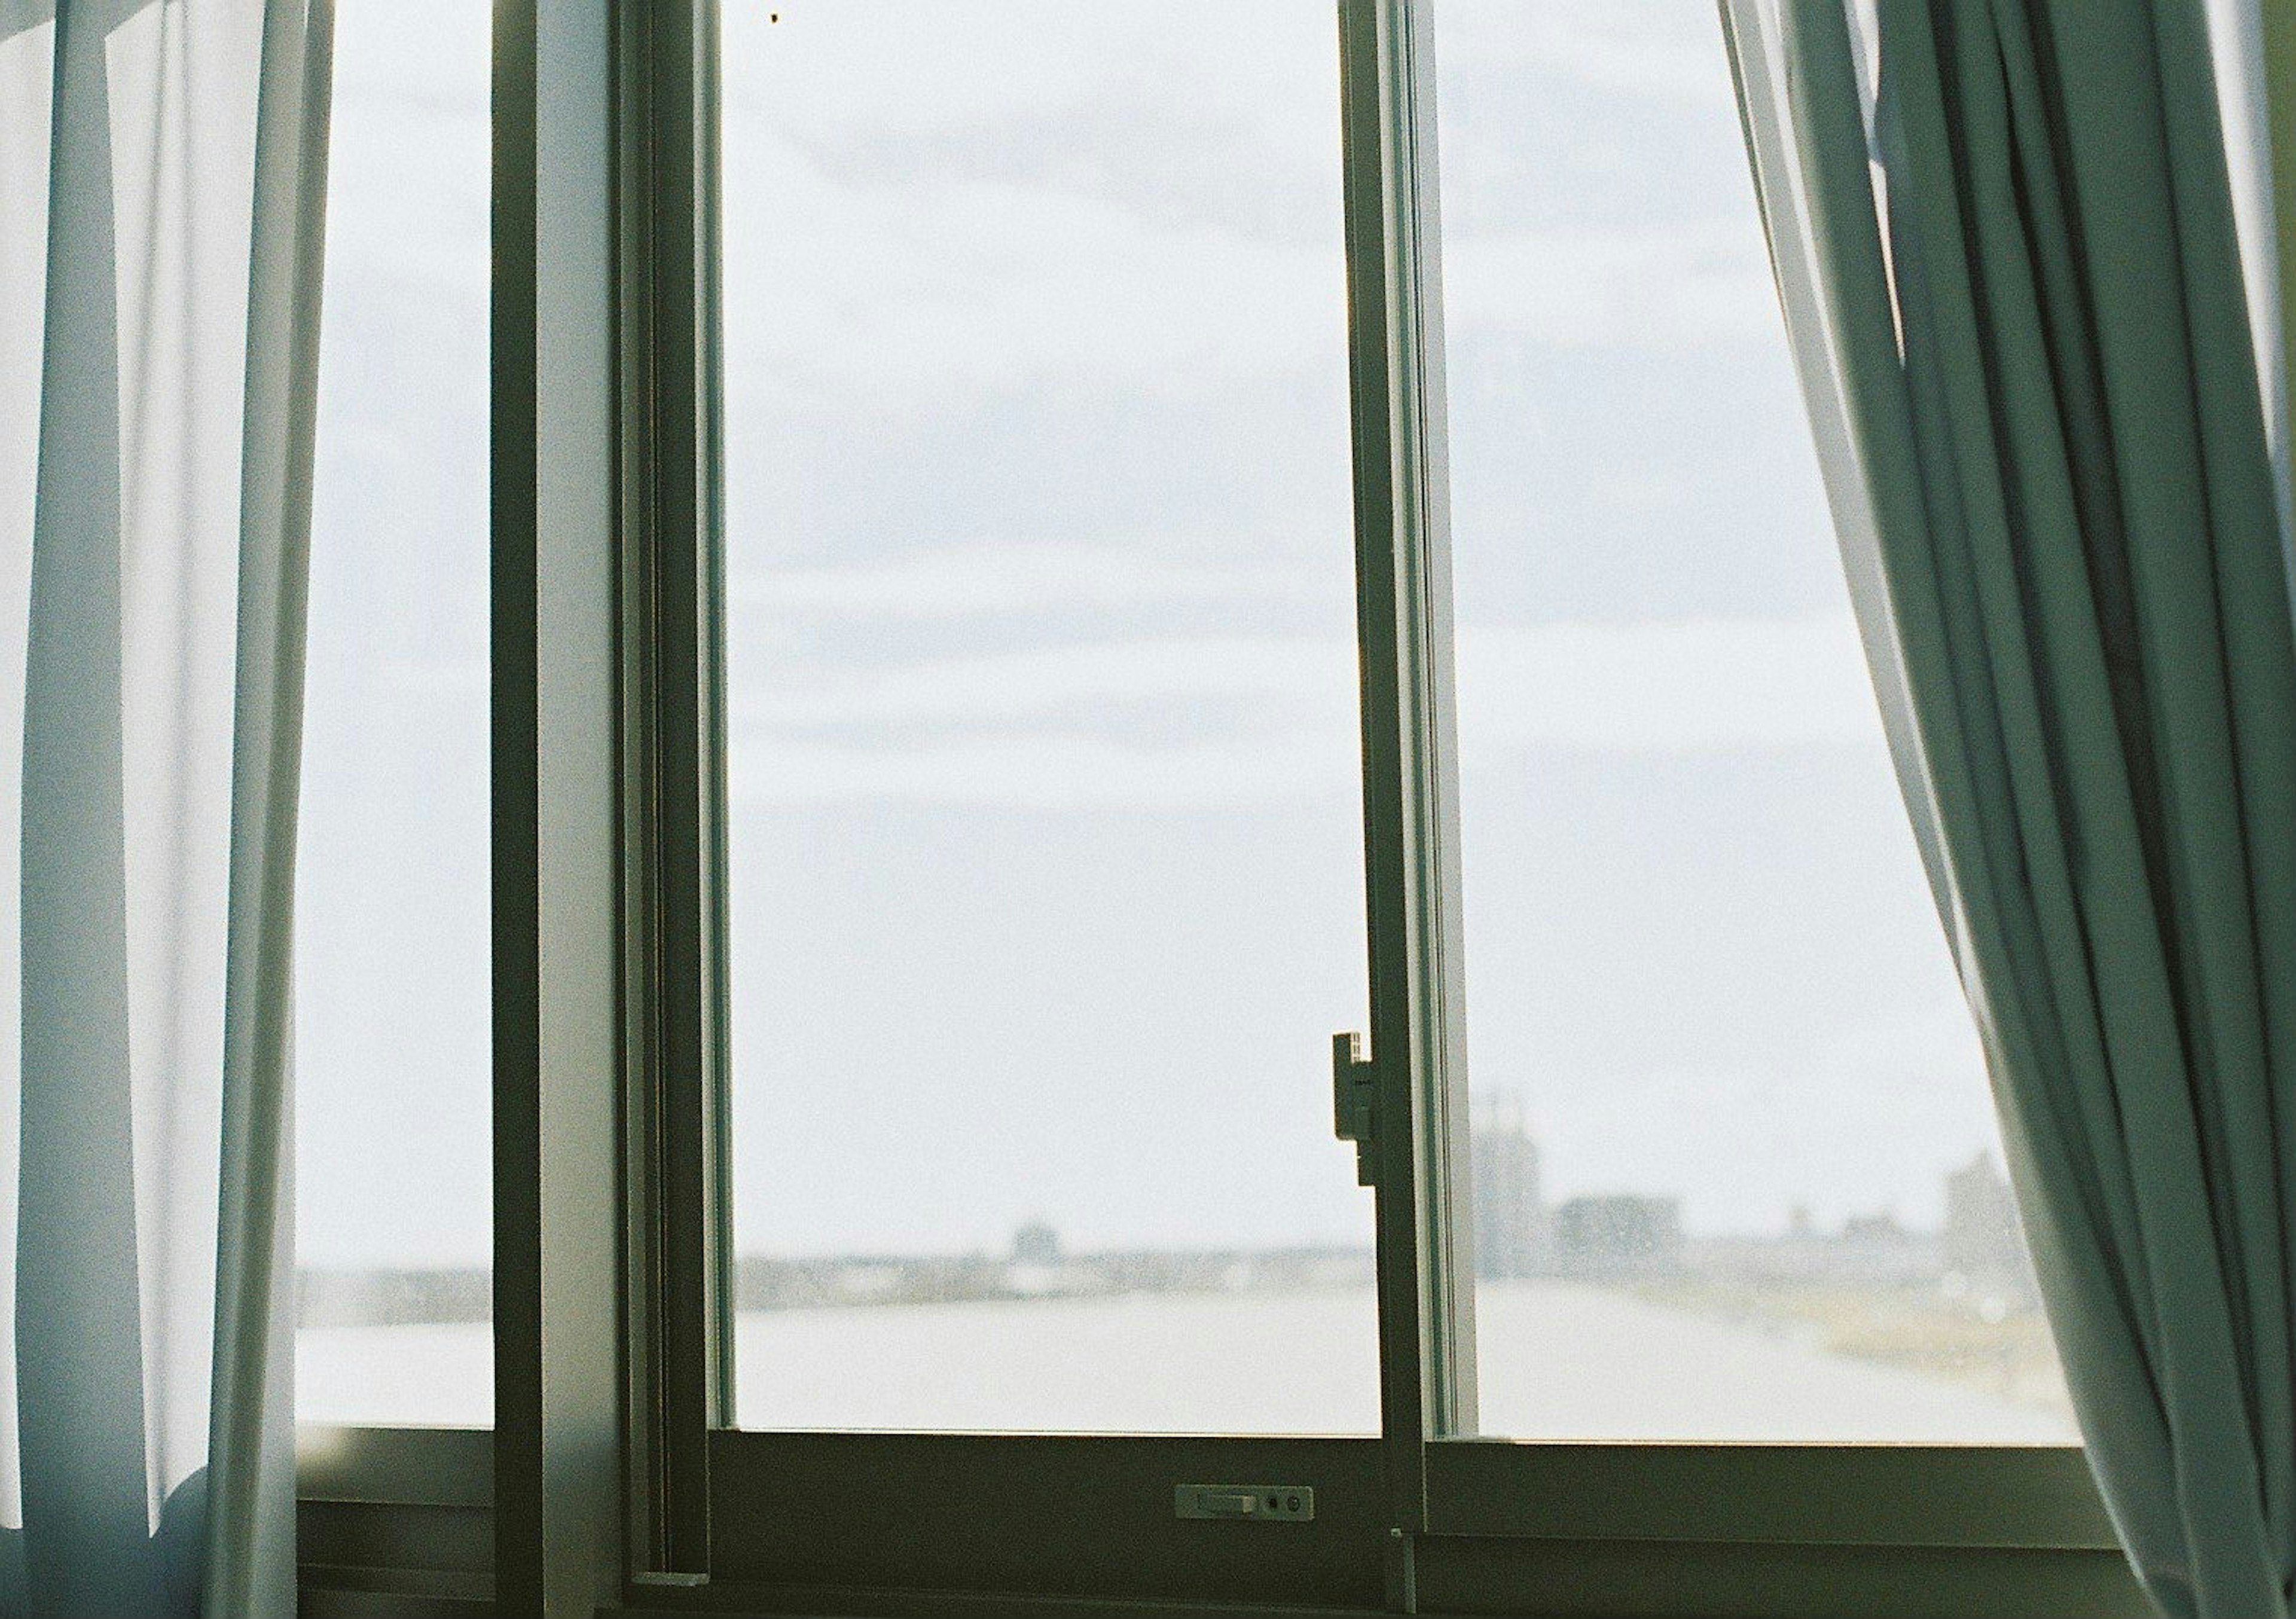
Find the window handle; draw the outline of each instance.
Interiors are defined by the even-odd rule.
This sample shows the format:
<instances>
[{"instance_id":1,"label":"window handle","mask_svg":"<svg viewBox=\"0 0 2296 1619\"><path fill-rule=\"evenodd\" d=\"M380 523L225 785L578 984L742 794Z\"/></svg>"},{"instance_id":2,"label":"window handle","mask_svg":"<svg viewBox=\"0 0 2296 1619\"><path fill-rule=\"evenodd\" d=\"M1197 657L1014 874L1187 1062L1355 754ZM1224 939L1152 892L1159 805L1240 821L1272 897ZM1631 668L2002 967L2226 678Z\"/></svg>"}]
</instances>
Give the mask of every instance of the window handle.
<instances>
[{"instance_id":1,"label":"window handle","mask_svg":"<svg viewBox=\"0 0 2296 1619\"><path fill-rule=\"evenodd\" d=\"M1339 1140L1357 1143L1357 1184L1369 1187L1376 1184L1374 1114L1376 1093L1374 1064L1364 1057L1365 1040L1359 1033L1343 1032L1332 1035L1332 1067L1335 1134Z\"/></svg>"}]
</instances>

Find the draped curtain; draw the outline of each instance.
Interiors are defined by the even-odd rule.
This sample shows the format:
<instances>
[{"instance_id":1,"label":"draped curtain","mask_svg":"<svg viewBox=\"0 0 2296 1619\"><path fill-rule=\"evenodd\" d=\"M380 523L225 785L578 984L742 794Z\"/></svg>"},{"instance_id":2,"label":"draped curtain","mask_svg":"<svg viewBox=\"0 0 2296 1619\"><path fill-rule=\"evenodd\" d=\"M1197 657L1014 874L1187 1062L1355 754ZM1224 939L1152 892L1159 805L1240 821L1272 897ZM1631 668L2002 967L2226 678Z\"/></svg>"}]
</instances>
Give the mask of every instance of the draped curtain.
<instances>
[{"instance_id":1,"label":"draped curtain","mask_svg":"<svg viewBox=\"0 0 2296 1619\"><path fill-rule=\"evenodd\" d=\"M2262 124L2243 61L2255 66L2256 16L2194 0L1883 0L1846 15L1844 0L1724 0L1759 193L1845 560L1904 792L1988 1058L2022 1213L2093 1468L2138 1577L2165 1612L2229 1619L2287 1615L2296 1556L2296 1373L2291 1313L2296 1240L2296 657L2275 462L2279 356L2269 185L2234 184L2226 139Z\"/></svg>"},{"instance_id":2,"label":"draped curtain","mask_svg":"<svg viewBox=\"0 0 2296 1619\"><path fill-rule=\"evenodd\" d=\"M20 857L0 872L0 1263L12 1303L0 1325L0 1613L281 1615L294 1612L288 965L330 18L327 0L0 0L0 822L20 828Z\"/></svg>"}]
</instances>

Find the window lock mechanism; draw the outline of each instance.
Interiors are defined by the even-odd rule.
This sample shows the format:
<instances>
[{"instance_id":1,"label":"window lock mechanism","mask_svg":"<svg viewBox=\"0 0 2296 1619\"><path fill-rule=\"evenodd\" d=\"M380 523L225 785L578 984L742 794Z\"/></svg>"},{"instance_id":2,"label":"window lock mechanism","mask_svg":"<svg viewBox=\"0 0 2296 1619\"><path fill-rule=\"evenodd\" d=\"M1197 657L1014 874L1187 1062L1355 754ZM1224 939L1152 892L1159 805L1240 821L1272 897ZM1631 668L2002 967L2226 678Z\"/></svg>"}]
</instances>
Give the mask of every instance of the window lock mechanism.
<instances>
[{"instance_id":1,"label":"window lock mechanism","mask_svg":"<svg viewBox=\"0 0 2296 1619\"><path fill-rule=\"evenodd\" d=\"M1301 1523L1314 1520L1314 1489L1306 1485L1185 1484L1175 1486L1175 1516L1182 1519L1216 1519Z\"/></svg>"},{"instance_id":2,"label":"window lock mechanism","mask_svg":"<svg viewBox=\"0 0 2296 1619\"><path fill-rule=\"evenodd\" d=\"M1356 1142L1358 1184L1370 1187L1376 1183L1374 1117L1376 1093L1374 1064L1364 1057L1365 1041L1360 1034L1347 1031L1332 1036L1334 1128L1340 1141Z\"/></svg>"}]
</instances>

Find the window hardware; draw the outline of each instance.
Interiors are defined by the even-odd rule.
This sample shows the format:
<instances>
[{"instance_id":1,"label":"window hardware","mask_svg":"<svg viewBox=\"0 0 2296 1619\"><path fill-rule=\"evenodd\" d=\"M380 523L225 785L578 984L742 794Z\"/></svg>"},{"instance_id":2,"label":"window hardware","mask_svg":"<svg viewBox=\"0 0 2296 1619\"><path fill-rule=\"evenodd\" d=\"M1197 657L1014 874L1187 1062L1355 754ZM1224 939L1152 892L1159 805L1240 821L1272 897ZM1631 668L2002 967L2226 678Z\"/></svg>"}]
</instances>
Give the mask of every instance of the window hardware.
<instances>
[{"instance_id":1,"label":"window hardware","mask_svg":"<svg viewBox=\"0 0 2296 1619\"><path fill-rule=\"evenodd\" d=\"M1375 1065L1364 1057L1365 1042L1360 1033L1344 1032L1332 1035L1334 1128L1338 1139L1357 1144L1357 1182L1362 1186L1374 1186L1376 1182L1374 1120L1375 1092Z\"/></svg>"},{"instance_id":2,"label":"window hardware","mask_svg":"<svg viewBox=\"0 0 2296 1619\"><path fill-rule=\"evenodd\" d=\"M1175 1486L1175 1517L1181 1519L1258 1520L1301 1523L1314 1520L1314 1490L1306 1485L1250 1484L1182 1484Z\"/></svg>"}]
</instances>

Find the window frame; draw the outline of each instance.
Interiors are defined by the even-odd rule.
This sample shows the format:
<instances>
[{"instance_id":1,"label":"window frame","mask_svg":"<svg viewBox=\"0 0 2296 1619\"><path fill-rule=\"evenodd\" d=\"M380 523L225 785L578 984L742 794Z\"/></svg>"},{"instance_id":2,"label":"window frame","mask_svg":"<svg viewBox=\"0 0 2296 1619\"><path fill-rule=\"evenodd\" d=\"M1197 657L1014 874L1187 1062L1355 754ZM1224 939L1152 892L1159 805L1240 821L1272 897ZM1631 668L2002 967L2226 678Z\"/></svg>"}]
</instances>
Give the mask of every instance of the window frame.
<instances>
[{"instance_id":1,"label":"window frame","mask_svg":"<svg viewBox=\"0 0 2296 1619\"><path fill-rule=\"evenodd\" d=\"M632 1492L627 1533L660 1572L708 1567L708 1434L730 1410L730 1209L726 1198L726 977L724 969L723 688L717 300L716 7L678 4L617 8L614 73L621 489L619 554L623 764L626 1194L630 1203L628 1444L648 1487Z\"/></svg>"},{"instance_id":2,"label":"window frame","mask_svg":"<svg viewBox=\"0 0 2296 1619\"><path fill-rule=\"evenodd\" d=\"M1382 1434L1368 1439L760 1433L716 1427L727 1407L723 1206L722 925L708 895L722 867L721 629L711 593L717 530L715 0L618 7L499 0L496 110L496 1432L493 1449L496 1587L505 1611L554 1610L587 1585L642 1612L1115 1613L1151 1607L1495 1612L1537 1607L1620 1614L1827 1611L2144 1614L2078 1450L2054 1447L1611 1444L1447 1438L1473 1429L1471 1222L1464 1218L1466 1111L1460 1068L1456 761L1450 743L1447 559L1430 0L1341 0L1373 1023ZM604 732L612 740L614 883L575 909L613 951L617 1059L603 1071L549 1060L545 918L567 819L550 815L551 777ZM611 328L606 494L553 482L593 441L550 429L542 391L570 307ZM1320 1491L1315 1525L1175 1525L1166 1507L1173 1482L1291 1468ZM594 585L599 556L554 534L550 500L594 503L611 532L611 620L564 642L546 624L554 593ZM554 1256L595 1227L596 1187L569 1187L568 1166L594 1161L601 1119L611 1120L619 1285L596 1296L596 1263ZM603 250L610 284L590 303L567 292L554 232ZM552 679L603 653L612 691L569 721ZM576 1141L545 1129L572 1114Z\"/></svg>"}]
</instances>

